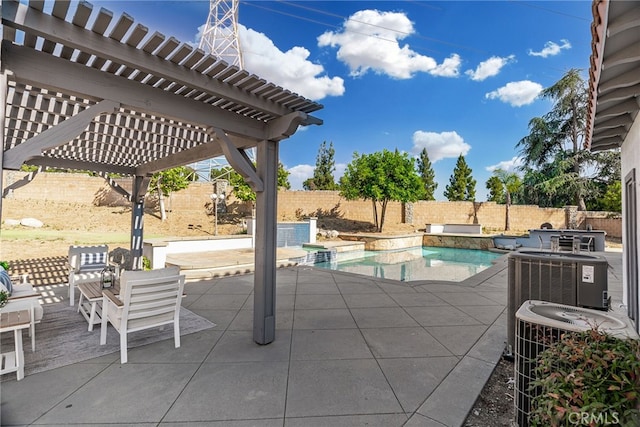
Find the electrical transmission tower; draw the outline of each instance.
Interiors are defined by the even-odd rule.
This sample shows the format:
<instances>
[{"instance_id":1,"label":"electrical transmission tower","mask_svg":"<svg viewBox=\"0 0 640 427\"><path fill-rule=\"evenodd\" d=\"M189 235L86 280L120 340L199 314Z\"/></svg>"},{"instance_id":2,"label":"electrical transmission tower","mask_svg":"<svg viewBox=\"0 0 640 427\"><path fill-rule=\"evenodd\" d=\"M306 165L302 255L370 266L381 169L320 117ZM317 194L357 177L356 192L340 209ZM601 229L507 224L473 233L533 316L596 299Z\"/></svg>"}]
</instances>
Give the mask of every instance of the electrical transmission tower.
<instances>
[{"instance_id":1,"label":"electrical transmission tower","mask_svg":"<svg viewBox=\"0 0 640 427\"><path fill-rule=\"evenodd\" d=\"M210 8L208 18L200 41L199 48L229 63L243 69L243 63L238 34L238 10L239 0L210 0Z\"/></svg>"},{"instance_id":2,"label":"electrical transmission tower","mask_svg":"<svg viewBox=\"0 0 640 427\"><path fill-rule=\"evenodd\" d=\"M228 63L243 69L244 67L238 34L238 10L239 0L210 0L210 10L199 45L200 49ZM211 169L221 169L229 165L226 158L222 156L202 162L198 162L192 165L199 179L205 180L228 179L228 176L216 177L211 177ZM253 149L246 152L252 160L254 158Z\"/></svg>"}]
</instances>

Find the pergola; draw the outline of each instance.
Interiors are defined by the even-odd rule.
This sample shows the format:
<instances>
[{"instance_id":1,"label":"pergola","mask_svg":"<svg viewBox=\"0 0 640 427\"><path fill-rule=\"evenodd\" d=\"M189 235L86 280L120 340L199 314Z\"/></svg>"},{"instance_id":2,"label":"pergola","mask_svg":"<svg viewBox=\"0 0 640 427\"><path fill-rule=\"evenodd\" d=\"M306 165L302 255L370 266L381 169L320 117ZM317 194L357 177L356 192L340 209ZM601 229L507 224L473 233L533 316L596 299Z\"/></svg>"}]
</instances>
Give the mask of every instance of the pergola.
<instances>
[{"instance_id":1,"label":"pergola","mask_svg":"<svg viewBox=\"0 0 640 427\"><path fill-rule=\"evenodd\" d=\"M254 341L267 345L275 339L276 219L278 143L296 132L298 127L323 122L309 114L322 108L319 104L286 90L179 41L148 29L125 14L116 19L109 10L94 11L91 4L81 1L73 13L69 11L70 1L56 1L45 11L45 1L31 0L28 5L14 0L2 0L2 48L0 60L0 136L3 149L0 154L3 169L17 170L26 165L96 171L132 203L131 250L135 265L140 267L142 254L144 197L152 174L158 171L224 155L236 171L241 174L256 193L256 243L255 258ZM128 192L109 179L108 174L132 176L132 191ZM256 166L248 157L245 150L256 147ZM14 188L27 182L29 177L8 187Z\"/></svg>"}]
</instances>

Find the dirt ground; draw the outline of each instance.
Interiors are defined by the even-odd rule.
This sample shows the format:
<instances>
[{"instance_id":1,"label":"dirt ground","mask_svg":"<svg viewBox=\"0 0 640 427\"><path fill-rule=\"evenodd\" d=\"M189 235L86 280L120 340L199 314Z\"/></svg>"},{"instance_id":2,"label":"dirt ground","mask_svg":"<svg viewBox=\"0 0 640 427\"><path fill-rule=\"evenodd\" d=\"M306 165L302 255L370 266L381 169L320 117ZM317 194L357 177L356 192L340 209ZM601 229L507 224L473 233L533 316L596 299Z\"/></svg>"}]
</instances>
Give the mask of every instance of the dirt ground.
<instances>
[{"instance_id":1,"label":"dirt ground","mask_svg":"<svg viewBox=\"0 0 640 427\"><path fill-rule=\"evenodd\" d=\"M515 414L514 407L514 366L512 361L501 359L490 378L488 380L463 425L463 427L509 427L514 426L514 418Z\"/></svg>"},{"instance_id":2,"label":"dirt ground","mask_svg":"<svg viewBox=\"0 0 640 427\"><path fill-rule=\"evenodd\" d=\"M2 227L0 231L0 259L9 261L26 259L65 256L70 245L107 243L111 249L119 246L129 248L129 232L131 225L131 208L112 207L45 201L2 199ZM166 221L161 221L159 210L147 210L144 216L144 237L205 237L214 235L214 217L201 210L168 212ZM372 231L370 225L361 222L331 218L319 218L318 229L336 230L340 232L359 232ZM243 218L230 214L220 214L218 222L218 235L230 235L244 233ZM43 222L43 228L30 228L18 225L14 226L7 225L8 220L20 220L24 218L34 218ZM384 228L386 233L406 233L416 231L414 226L407 224L388 224Z\"/></svg>"}]
</instances>

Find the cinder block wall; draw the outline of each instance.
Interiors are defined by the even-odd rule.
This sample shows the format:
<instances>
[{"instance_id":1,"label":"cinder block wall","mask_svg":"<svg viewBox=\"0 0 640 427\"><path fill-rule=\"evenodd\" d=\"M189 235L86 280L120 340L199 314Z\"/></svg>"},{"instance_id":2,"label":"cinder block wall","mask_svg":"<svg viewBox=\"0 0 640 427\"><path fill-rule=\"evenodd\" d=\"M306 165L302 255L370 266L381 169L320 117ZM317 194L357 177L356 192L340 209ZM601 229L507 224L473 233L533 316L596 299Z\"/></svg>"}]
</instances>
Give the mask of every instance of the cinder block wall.
<instances>
[{"instance_id":1,"label":"cinder block wall","mask_svg":"<svg viewBox=\"0 0 640 427\"><path fill-rule=\"evenodd\" d=\"M39 173L32 182L15 190L8 197L26 200L31 199L48 200L100 205L120 205L129 203L120 195L111 189L102 178L81 174L55 173ZM337 191L279 191L278 196L278 220L293 220L309 216L330 216L357 221L373 222L371 201L349 201L341 197ZM503 230L505 223L505 206L491 202L420 201L413 203L411 221L418 230L428 223L453 223L468 224L479 223L487 230ZM510 209L510 224L513 231L523 231L538 227L544 223L550 223L555 228L566 228L565 208L541 208L530 205L513 205ZM186 189L172 194L167 203L167 209L178 210L211 211L212 183L194 182ZM609 236L622 237L622 218L613 218L607 212L577 212L577 227L584 229L589 225L594 229L605 230ZM387 209L385 223L405 223L405 206L398 202L389 202ZM227 212L243 215L250 215L252 204L240 202L227 192ZM7 187L28 175L23 172L4 171L3 187ZM131 179L118 179L117 183L127 190L131 188ZM155 192L150 192L147 205L152 206L157 203Z\"/></svg>"},{"instance_id":2,"label":"cinder block wall","mask_svg":"<svg viewBox=\"0 0 640 427\"><path fill-rule=\"evenodd\" d=\"M340 197L338 191L279 191L278 196L278 218L288 220L308 216L333 216L344 219L350 219L356 221L373 222L373 211L372 202L368 200L362 200L350 201ZM389 202L386 210L385 222L401 223L403 218L403 207L401 202Z\"/></svg>"}]
</instances>

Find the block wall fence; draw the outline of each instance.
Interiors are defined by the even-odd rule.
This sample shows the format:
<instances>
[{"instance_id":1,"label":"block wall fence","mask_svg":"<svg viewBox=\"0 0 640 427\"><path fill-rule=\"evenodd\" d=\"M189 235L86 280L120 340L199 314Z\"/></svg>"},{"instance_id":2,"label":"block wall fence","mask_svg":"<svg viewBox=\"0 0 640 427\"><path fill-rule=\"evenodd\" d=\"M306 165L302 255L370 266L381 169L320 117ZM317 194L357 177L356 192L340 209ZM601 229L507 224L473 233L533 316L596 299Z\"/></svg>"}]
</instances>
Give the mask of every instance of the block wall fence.
<instances>
[{"instance_id":1,"label":"block wall fence","mask_svg":"<svg viewBox=\"0 0 640 427\"><path fill-rule=\"evenodd\" d=\"M389 202L387 209L385 223L413 223L417 229L423 229L427 223L471 224L480 223L487 232L504 230L505 205L488 202L419 201L414 203ZM98 205L129 205L126 200L108 186L104 179L83 174L57 173L38 173L30 183L10 191L7 197L24 200L35 199ZM278 220L294 220L309 216L328 216L355 221L372 222L372 201L349 201L340 197L338 191L279 191L278 196ZM555 208L542 208L531 205L511 205L510 218L511 229L515 231L525 231L532 228L539 228L542 223L549 223L555 228L569 228L571 221L574 228L584 229L590 226L594 229L605 230L610 237L622 238L622 222L620 217L613 218L606 212L578 212L575 207ZM213 188L211 183L194 182L186 189L172 194L167 203L168 208L174 210L204 210L212 208L210 196ZM229 194L226 200L228 212L248 216L252 212L249 204L239 201ZM23 172L4 171L3 188L9 187L27 175ZM146 206L152 207L157 204L155 192L150 192ZM115 180L128 191L131 187L131 179Z\"/></svg>"}]
</instances>

